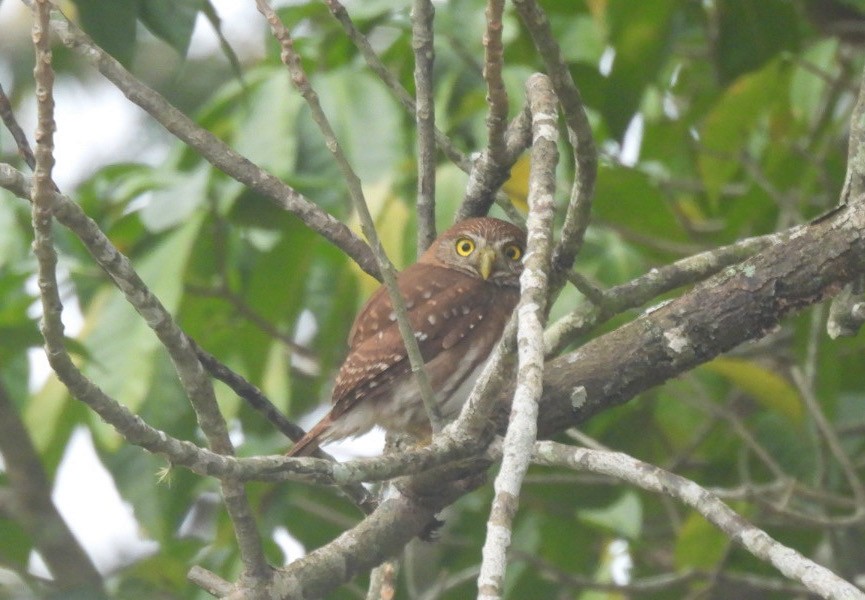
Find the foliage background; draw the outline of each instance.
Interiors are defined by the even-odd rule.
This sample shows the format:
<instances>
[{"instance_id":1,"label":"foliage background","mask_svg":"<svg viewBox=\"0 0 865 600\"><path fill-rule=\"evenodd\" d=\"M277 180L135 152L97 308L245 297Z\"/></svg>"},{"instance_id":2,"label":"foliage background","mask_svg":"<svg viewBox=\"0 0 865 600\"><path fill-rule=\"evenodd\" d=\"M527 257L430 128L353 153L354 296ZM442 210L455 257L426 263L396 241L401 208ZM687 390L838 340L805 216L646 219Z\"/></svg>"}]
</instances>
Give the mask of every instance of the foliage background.
<instances>
[{"instance_id":1,"label":"foliage background","mask_svg":"<svg viewBox=\"0 0 865 600\"><path fill-rule=\"evenodd\" d=\"M616 285L684 256L807 221L836 204L844 178L847 127L862 65L858 31L865 19L857 2L801 1L551 0L543 2L586 105L601 155L592 223L577 270L601 287ZM298 220L215 169L194 152L175 141L163 161L110 163L67 191L131 259L144 280L199 344L260 387L293 418L326 401L353 316L375 282ZM730 494L735 508L781 541L825 562L849 580L865 576L862 522L830 527L785 519L781 507L816 516L851 510L848 485L803 405L790 369L801 372L861 475L865 466L862 337L829 341L824 331L826 306L817 306L768 336L587 422L582 431L602 443ZM509 598L615 597L599 585L610 581L611 543L626 539L635 583L667 573L695 574L675 586L639 594L650 599L692 596L789 597L790 591L766 592L778 574L738 548L700 517L663 499L597 478L537 469L530 472L515 525ZM197 0L146 3L79 0L67 6L96 40L198 122L345 223L355 221L342 181L262 22L267 52L232 66L231 53L183 61L196 15L209 6ZM75 427L91 429L101 458L148 536L159 543L161 551L112 576L118 597L206 597L184 581L188 567L198 563L231 579L240 569L229 522L221 511L206 539L178 537L178 526L201 494L217 486L180 468L160 483L164 461L128 445L52 380L31 391L27 351L41 340L32 313L29 206L0 190L0 373L51 476ZM372 74L323 4L310 2L280 8L336 132L361 178L386 247L399 266L414 257L414 121ZM72 237L57 228L62 263L85 320L75 345L84 373L150 423L181 439L201 440L191 410L155 337ZM436 3L436 124L466 153L486 145L485 85L481 75L483 3L475 0ZM474 577L458 578L476 566L492 490L488 485L449 508L440 542L409 546L400 581L405 597L460 598L473 593ZM324 543L358 520L358 511L331 490L293 484L248 486L265 533L283 525L309 549ZM405 88L413 90L408 2L350 3L349 12ZM219 388L222 411L244 438L238 452L245 456L280 453L288 442L225 388ZM526 33L510 9L506 14L504 76L516 115L528 74L543 68ZM467 176L442 158L437 170L437 219L440 230L450 223L461 199ZM12 82L2 82L17 108L31 101L32 54L22 45L3 59ZM0 555L3 567L22 573L32 545L24 530L5 518ZM55 60L60 76L90 84L97 75L59 46ZM522 163L505 189L516 205L524 200L527 174ZM585 300L569 287L551 310L554 320ZM6 132L0 138L0 160L21 166ZM592 333L593 337L633 318L625 313ZM559 187L568 190L573 174L563 159ZM142 122L142 139L158 139L153 122ZM287 559L273 542L268 554L276 565ZM361 580L333 596L355 598Z\"/></svg>"}]
</instances>

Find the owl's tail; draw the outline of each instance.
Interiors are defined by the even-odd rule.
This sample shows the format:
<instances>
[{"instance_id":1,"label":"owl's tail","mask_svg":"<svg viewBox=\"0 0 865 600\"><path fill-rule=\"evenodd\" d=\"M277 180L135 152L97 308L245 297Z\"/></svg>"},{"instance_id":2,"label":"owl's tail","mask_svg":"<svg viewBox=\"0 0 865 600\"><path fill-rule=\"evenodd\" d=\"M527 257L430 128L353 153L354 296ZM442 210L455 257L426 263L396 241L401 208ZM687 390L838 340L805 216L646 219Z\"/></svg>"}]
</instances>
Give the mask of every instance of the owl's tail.
<instances>
[{"instance_id":1,"label":"owl's tail","mask_svg":"<svg viewBox=\"0 0 865 600\"><path fill-rule=\"evenodd\" d=\"M286 456L290 457L301 456L308 456L314 453L325 440L325 436L332 424L332 415L328 413L300 439L295 443L293 447L286 452Z\"/></svg>"}]
</instances>

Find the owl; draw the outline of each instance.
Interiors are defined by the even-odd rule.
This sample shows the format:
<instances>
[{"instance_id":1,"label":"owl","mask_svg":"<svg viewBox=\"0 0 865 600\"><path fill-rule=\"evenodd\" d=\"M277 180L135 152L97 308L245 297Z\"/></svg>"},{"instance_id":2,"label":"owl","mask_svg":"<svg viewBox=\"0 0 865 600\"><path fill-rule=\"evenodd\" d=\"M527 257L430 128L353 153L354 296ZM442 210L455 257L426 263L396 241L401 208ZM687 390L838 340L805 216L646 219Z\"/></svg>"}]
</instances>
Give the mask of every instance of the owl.
<instances>
[{"instance_id":1,"label":"owl","mask_svg":"<svg viewBox=\"0 0 865 600\"><path fill-rule=\"evenodd\" d=\"M397 281L437 404L444 418L453 419L459 412L519 299L519 283L527 235L516 226L496 218L483 217L464 220L441 234L415 263L400 273ZM349 336L349 352L337 375L330 410L289 452L289 456L308 455L322 443L361 434L378 425L390 431L429 437L430 425L387 291L382 285L369 299L356 318Z\"/></svg>"}]
</instances>

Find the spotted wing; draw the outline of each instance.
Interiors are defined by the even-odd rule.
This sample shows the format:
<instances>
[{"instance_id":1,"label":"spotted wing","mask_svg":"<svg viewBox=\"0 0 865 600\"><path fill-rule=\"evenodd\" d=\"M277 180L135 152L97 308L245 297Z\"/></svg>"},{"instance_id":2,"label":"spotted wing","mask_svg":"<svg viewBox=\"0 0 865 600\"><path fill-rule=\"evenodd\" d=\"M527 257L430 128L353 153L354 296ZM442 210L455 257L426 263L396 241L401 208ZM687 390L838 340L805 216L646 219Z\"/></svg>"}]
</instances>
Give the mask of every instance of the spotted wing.
<instances>
[{"instance_id":1,"label":"spotted wing","mask_svg":"<svg viewBox=\"0 0 865 600\"><path fill-rule=\"evenodd\" d=\"M400 292L406 300L408 315L424 361L428 363L442 351L452 347L467 336L474 328L471 324L488 312L496 291L493 284L452 269L426 264L415 264L401 273L398 282ZM357 317L350 336L350 351L338 375L333 395L333 416L337 417L350 408L361 398L373 401L389 393L394 383L408 376L411 370L406 351L386 289L382 287L373 295ZM435 392L438 383L431 374L431 383Z\"/></svg>"}]
</instances>

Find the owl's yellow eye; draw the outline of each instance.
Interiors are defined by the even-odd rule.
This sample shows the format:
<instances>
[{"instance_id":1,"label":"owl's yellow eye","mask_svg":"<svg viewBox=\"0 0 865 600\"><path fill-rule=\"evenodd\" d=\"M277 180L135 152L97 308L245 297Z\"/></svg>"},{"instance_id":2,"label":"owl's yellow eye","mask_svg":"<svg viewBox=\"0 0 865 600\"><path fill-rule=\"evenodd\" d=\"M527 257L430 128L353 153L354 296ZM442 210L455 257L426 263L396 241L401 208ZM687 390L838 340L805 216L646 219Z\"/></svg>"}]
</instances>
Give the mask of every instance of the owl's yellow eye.
<instances>
[{"instance_id":1,"label":"owl's yellow eye","mask_svg":"<svg viewBox=\"0 0 865 600\"><path fill-rule=\"evenodd\" d=\"M455 248L457 253L461 256L465 257L470 255L475 249L475 245L474 241L468 238L460 237L456 242Z\"/></svg>"},{"instance_id":2,"label":"owl's yellow eye","mask_svg":"<svg viewBox=\"0 0 865 600\"><path fill-rule=\"evenodd\" d=\"M504 249L504 253L510 260L514 261L518 261L522 256L522 249L518 245L514 244L507 244Z\"/></svg>"}]
</instances>

